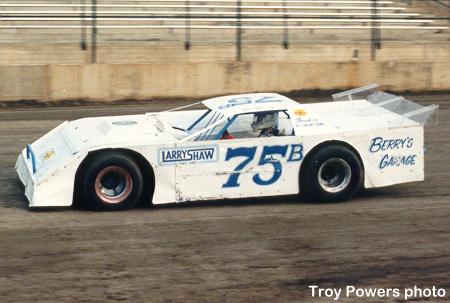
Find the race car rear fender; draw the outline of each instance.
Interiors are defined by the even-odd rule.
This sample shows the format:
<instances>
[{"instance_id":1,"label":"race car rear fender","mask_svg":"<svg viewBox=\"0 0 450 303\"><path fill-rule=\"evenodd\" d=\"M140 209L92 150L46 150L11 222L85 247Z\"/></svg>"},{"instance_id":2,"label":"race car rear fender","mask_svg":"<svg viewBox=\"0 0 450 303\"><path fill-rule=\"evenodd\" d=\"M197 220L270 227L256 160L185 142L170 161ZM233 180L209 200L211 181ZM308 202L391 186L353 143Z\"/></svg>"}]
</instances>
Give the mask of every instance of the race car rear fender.
<instances>
[{"instance_id":1,"label":"race car rear fender","mask_svg":"<svg viewBox=\"0 0 450 303\"><path fill-rule=\"evenodd\" d=\"M299 178L301 178L301 172L302 172L305 165L314 154L315 153L320 150L329 146L336 146L336 145L344 147L352 151L357 156L360 161L362 169L362 170L361 174L364 180L365 173L364 162L358 150L350 144L344 141L336 140L328 140L320 143L313 147L305 156L301 164Z\"/></svg>"},{"instance_id":2,"label":"race car rear fender","mask_svg":"<svg viewBox=\"0 0 450 303\"><path fill-rule=\"evenodd\" d=\"M356 146L361 153L366 171L364 184L365 188L370 188L388 186L396 184L419 181L424 181L424 155L425 151L424 144L424 130L422 125L410 127L391 128L381 131L374 131L364 138L364 144L360 139Z\"/></svg>"},{"instance_id":3,"label":"race car rear fender","mask_svg":"<svg viewBox=\"0 0 450 303\"><path fill-rule=\"evenodd\" d=\"M317 141L317 137L311 141L304 140L305 145L309 145L310 148L301 165L300 174L303 166L316 151L327 146L335 144L343 146L354 152L360 160L362 165L363 185L366 188L382 187L397 184L424 180L424 149L423 126L419 125L412 127L406 127L374 130L368 133L348 133L344 136L335 135L339 139L333 139L321 138L325 140Z\"/></svg>"}]
</instances>

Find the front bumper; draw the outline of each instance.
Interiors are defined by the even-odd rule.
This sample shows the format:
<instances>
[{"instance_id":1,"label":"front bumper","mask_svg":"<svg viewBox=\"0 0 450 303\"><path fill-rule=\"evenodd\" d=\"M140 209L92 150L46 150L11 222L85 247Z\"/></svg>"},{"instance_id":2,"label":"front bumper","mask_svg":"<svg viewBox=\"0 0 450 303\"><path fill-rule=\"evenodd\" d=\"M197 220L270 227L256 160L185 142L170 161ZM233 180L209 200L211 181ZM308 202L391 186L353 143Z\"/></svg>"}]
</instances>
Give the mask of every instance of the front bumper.
<instances>
[{"instance_id":1,"label":"front bumper","mask_svg":"<svg viewBox=\"0 0 450 303\"><path fill-rule=\"evenodd\" d=\"M30 206L33 206L33 196L35 189L35 181L33 175L32 169L32 164L29 158L28 160L26 154L26 149L24 149L17 159L16 163L15 168L18 174L19 178L24 185L25 189L25 195L30 203Z\"/></svg>"}]
</instances>

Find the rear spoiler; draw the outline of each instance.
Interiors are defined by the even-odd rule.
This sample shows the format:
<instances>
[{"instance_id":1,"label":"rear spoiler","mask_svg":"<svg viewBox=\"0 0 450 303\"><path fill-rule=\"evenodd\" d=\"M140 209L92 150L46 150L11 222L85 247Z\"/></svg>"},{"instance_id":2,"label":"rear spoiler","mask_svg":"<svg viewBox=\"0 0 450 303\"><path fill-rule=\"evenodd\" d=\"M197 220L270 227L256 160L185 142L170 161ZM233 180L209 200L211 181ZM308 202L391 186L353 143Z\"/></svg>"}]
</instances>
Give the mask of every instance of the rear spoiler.
<instances>
[{"instance_id":1,"label":"rear spoiler","mask_svg":"<svg viewBox=\"0 0 450 303\"><path fill-rule=\"evenodd\" d=\"M438 110L438 105L423 106L419 104L404 98L404 97L391 94L379 90L380 85L374 83L362 87L349 90L332 95L334 101L342 101L365 100L379 107L381 107L389 111L400 115L399 119L407 118L423 125L424 125L433 113ZM399 122L397 118L395 122Z\"/></svg>"}]
</instances>

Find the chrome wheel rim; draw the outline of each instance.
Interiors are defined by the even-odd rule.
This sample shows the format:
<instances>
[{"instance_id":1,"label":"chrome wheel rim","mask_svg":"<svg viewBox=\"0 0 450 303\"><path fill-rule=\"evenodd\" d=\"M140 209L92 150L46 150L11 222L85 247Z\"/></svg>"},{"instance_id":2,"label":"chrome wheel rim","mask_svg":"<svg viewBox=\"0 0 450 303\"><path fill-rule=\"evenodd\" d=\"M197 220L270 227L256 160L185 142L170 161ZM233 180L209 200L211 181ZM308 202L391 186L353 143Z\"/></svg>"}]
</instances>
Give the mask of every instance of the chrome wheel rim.
<instances>
[{"instance_id":1,"label":"chrome wheel rim","mask_svg":"<svg viewBox=\"0 0 450 303\"><path fill-rule=\"evenodd\" d=\"M330 193L334 193L339 192L345 189L350 183L352 174L351 169L348 163L342 159L338 158L331 158L324 162L320 167L318 173L318 180L321 187L326 191Z\"/></svg>"},{"instance_id":2,"label":"chrome wheel rim","mask_svg":"<svg viewBox=\"0 0 450 303\"><path fill-rule=\"evenodd\" d=\"M133 184L131 176L129 172L123 168L116 166L109 166L100 171L95 180L95 188L96 194L100 200L106 203L115 204L123 202L130 194L132 190Z\"/></svg>"}]
</instances>

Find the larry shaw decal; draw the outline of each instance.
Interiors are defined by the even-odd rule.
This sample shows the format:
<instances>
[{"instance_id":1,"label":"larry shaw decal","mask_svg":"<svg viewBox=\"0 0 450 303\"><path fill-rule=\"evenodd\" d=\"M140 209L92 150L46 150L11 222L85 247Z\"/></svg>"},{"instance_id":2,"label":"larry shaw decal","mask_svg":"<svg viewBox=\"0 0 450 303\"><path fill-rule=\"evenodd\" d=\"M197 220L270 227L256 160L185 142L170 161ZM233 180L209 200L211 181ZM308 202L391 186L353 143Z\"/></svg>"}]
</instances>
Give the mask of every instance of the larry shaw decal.
<instances>
[{"instance_id":1,"label":"larry shaw decal","mask_svg":"<svg viewBox=\"0 0 450 303\"><path fill-rule=\"evenodd\" d=\"M162 165L167 165L179 163L197 163L218 162L218 145L211 145L213 146L197 147L187 147L165 148L159 149L158 154L158 163Z\"/></svg>"}]
</instances>

